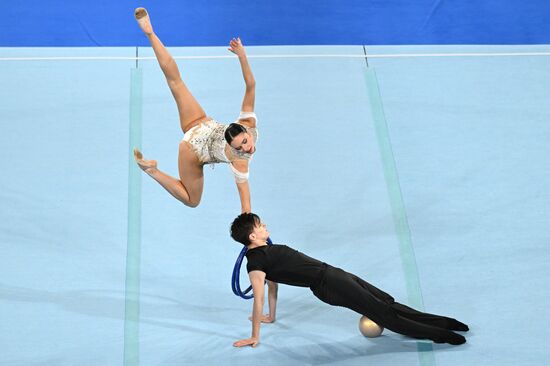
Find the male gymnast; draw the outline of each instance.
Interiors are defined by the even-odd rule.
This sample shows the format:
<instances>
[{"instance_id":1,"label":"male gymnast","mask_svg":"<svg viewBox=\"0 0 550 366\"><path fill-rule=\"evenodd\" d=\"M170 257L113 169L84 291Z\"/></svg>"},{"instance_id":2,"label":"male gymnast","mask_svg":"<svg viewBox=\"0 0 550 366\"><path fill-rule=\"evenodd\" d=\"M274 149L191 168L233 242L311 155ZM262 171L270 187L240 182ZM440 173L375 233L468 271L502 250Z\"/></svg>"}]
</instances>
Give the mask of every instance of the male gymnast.
<instances>
[{"instance_id":1,"label":"male gymnast","mask_svg":"<svg viewBox=\"0 0 550 366\"><path fill-rule=\"evenodd\" d=\"M260 341L260 322L274 322L278 287L277 283L310 288L314 295L324 302L336 306L343 306L369 318L380 326L401 334L414 338L431 340L436 343L448 343L456 346L465 343L466 339L455 331L469 331L468 326L452 318L420 312L402 304L395 302L393 297L358 277L352 274L308 256L285 245L267 245L269 232L258 216L252 213L243 213L234 220L231 226L231 237L247 247L247 269L252 287L254 299L252 317L252 334L250 338L240 340L234 343L235 347L250 346L255 347ZM268 280L269 315L262 315L264 302L264 280Z\"/></svg>"}]
</instances>

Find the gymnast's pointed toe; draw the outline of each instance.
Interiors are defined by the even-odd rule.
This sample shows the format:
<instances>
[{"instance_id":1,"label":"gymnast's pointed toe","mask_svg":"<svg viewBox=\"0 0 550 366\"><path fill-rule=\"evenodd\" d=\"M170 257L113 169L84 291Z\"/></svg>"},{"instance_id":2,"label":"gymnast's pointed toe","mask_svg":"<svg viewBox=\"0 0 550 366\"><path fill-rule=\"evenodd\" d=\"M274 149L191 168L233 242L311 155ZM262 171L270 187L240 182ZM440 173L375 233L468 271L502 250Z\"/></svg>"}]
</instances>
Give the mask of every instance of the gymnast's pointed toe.
<instances>
[{"instance_id":1,"label":"gymnast's pointed toe","mask_svg":"<svg viewBox=\"0 0 550 366\"><path fill-rule=\"evenodd\" d=\"M460 345L466 343L466 338L461 335L458 334L454 334L446 340L446 343L448 343L452 345Z\"/></svg>"},{"instance_id":2,"label":"gymnast's pointed toe","mask_svg":"<svg viewBox=\"0 0 550 366\"><path fill-rule=\"evenodd\" d=\"M134 14L135 18L143 32L148 35L153 33L153 29L150 20L147 10L144 8L140 7L135 9Z\"/></svg>"},{"instance_id":3,"label":"gymnast's pointed toe","mask_svg":"<svg viewBox=\"0 0 550 366\"><path fill-rule=\"evenodd\" d=\"M146 16L148 16L147 10L146 9L142 7L139 7L135 9L134 13L137 20L141 19Z\"/></svg>"},{"instance_id":4,"label":"gymnast's pointed toe","mask_svg":"<svg viewBox=\"0 0 550 366\"><path fill-rule=\"evenodd\" d=\"M455 325L453 330L464 332L465 332L469 331L469 327L465 324L461 322L457 321Z\"/></svg>"}]
</instances>

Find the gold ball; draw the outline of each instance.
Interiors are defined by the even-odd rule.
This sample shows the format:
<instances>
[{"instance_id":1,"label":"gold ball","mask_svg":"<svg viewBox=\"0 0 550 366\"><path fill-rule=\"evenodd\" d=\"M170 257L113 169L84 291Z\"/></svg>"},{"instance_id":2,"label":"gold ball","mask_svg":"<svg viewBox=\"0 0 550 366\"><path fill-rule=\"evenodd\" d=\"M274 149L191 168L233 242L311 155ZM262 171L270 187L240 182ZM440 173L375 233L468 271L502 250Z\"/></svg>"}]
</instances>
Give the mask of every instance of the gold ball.
<instances>
[{"instance_id":1,"label":"gold ball","mask_svg":"<svg viewBox=\"0 0 550 366\"><path fill-rule=\"evenodd\" d=\"M380 336L384 330L385 329L365 316L362 316L359 322L359 329L363 336L370 338L374 338Z\"/></svg>"}]
</instances>

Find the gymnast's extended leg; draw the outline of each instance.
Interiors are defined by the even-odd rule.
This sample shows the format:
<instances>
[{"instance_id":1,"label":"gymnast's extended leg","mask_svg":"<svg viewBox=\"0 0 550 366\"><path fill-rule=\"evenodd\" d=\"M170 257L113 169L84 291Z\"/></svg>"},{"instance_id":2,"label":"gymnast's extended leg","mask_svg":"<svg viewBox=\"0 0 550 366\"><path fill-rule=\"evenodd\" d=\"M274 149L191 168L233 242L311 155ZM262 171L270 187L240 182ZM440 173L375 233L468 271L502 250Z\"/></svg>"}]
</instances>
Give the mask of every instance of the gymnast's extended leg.
<instances>
[{"instance_id":1,"label":"gymnast's extended leg","mask_svg":"<svg viewBox=\"0 0 550 366\"><path fill-rule=\"evenodd\" d=\"M355 275L350 274L351 278L367 291L380 301L384 302L392 307L396 312L400 316L420 323L450 330L465 331L469 330L466 324L462 323L455 319L449 317L432 314L419 311L400 303L396 302L393 297Z\"/></svg>"},{"instance_id":2,"label":"gymnast's extended leg","mask_svg":"<svg viewBox=\"0 0 550 366\"><path fill-rule=\"evenodd\" d=\"M136 20L147 37L155 53L159 65L165 76L178 108L181 127L184 133L200 121L206 119L206 115L204 110L191 93L185 84L182 79L176 62L158 37L154 32L147 11L143 8L137 8L135 11Z\"/></svg>"},{"instance_id":3,"label":"gymnast's extended leg","mask_svg":"<svg viewBox=\"0 0 550 366\"><path fill-rule=\"evenodd\" d=\"M443 327L439 327L418 321L419 316L414 320L405 317L392 307L395 302L391 296L354 275L337 268L329 266L326 270L324 278L316 288L312 289L315 295L323 301L333 305L346 307L368 317L381 326L398 333L415 338L432 340L437 343L463 344L466 340L463 336Z\"/></svg>"},{"instance_id":4,"label":"gymnast's extended leg","mask_svg":"<svg viewBox=\"0 0 550 366\"><path fill-rule=\"evenodd\" d=\"M146 160L138 149L134 150L135 159L139 166L174 197L189 207L196 207L200 203L204 185L203 166L189 144L182 141L179 147L178 158L179 180L159 170L155 160ZM182 79L176 62L154 32L148 14L144 8L137 8L134 13L139 25L149 40L178 107L180 125L184 133L206 118L205 112L187 88Z\"/></svg>"}]
</instances>

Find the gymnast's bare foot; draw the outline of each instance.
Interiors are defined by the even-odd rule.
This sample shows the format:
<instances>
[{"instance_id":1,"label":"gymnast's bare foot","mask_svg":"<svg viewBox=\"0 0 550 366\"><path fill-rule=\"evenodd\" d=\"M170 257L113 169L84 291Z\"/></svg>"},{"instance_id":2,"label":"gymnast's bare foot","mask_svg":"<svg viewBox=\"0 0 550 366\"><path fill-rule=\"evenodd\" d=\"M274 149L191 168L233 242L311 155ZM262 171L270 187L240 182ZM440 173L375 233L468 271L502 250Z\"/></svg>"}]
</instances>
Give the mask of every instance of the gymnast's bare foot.
<instances>
[{"instance_id":1,"label":"gymnast's bare foot","mask_svg":"<svg viewBox=\"0 0 550 366\"><path fill-rule=\"evenodd\" d=\"M139 26L146 35L149 35L153 33L153 29L150 20L149 16L146 9L139 7L141 8L136 8L134 14Z\"/></svg>"},{"instance_id":2,"label":"gymnast's bare foot","mask_svg":"<svg viewBox=\"0 0 550 366\"><path fill-rule=\"evenodd\" d=\"M142 153L136 148L134 148L134 155L136 162L140 168L148 174L151 175L157 171L157 161L155 160L144 160L143 157Z\"/></svg>"}]
</instances>

